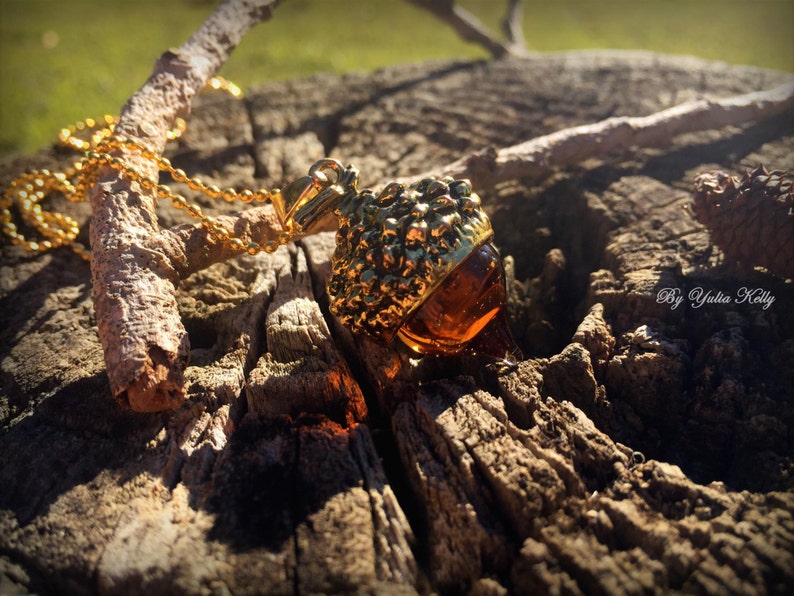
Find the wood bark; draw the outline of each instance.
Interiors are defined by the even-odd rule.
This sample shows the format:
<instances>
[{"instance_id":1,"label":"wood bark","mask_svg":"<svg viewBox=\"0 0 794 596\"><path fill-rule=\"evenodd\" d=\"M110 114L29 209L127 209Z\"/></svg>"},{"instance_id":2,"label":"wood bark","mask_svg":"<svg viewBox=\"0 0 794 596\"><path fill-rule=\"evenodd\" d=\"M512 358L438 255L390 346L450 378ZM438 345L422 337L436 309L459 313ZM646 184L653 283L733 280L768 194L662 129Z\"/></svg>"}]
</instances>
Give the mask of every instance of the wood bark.
<instances>
[{"instance_id":1,"label":"wood bark","mask_svg":"<svg viewBox=\"0 0 794 596\"><path fill-rule=\"evenodd\" d=\"M242 256L191 274L178 288L175 302L191 343L186 405L174 412L140 415L121 409L112 401L94 320L88 266L66 250L35 257L3 245L1 289L0 582L3 590L82 593L353 593L784 593L794 580L794 491L791 476L793 294L792 285L762 271L736 272L729 268L687 208L694 173L718 167L734 173L761 160L774 168L793 168L794 126L789 111L767 122L678 135L664 148L606 152L575 165L548 170L541 179L509 179L479 187L508 269L511 325L528 359L506 374L469 358L417 359L403 349L353 337L328 314L323 291L334 233L312 235L271 255ZM324 153L360 168L367 186L396 176L409 177L489 147L502 147L610 117L642 117L705 95L723 98L791 83L790 75L689 59L631 53L570 53L477 63L452 62L396 67L370 74L323 75L261 87L240 104L212 95L197 100L186 137L169 154L176 165L212 183L265 187L282 185ZM69 156L50 150L2 163L0 182L30 166L55 168ZM696 287L733 296L731 303L695 306L687 297ZM776 299L770 307L735 300L740 287L761 288ZM163 227L179 223L184 214L164 204L158 213ZM679 289L685 301L676 308L657 299L663 288ZM203 207L229 213L232 207L196 197ZM85 222L85 206L75 205L72 214Z\"/></svg>"},{"instance_id":2,"label":"wood bark","mask_svg":"<svg viewBox=\"0 0 794 596\"><path fill-rule=\"evenodd\" d=\"M184 401L184 382L182 371L189 357L188 338L180 320L173 294L177 279L174 265L151 239L159 235L155 193L127 180L121 171L105 167L89 194L92 210L91 240L92 252L91 262L95 309L113 394L123 404L142 412L177 408ZM223 2L199 29L179 48L162 55L149 79L124 106L114 133L118 137L135 142L160 154L167 140L167 134L178 116L183 115L191 100L220 68L250 27L268 18L277 0L228 0ZM117 150L118 157L150 179L158 180L157 165L135 151ZM153 319L160 322L155 326L149 324Z\"/></svg>"}]
</instances>

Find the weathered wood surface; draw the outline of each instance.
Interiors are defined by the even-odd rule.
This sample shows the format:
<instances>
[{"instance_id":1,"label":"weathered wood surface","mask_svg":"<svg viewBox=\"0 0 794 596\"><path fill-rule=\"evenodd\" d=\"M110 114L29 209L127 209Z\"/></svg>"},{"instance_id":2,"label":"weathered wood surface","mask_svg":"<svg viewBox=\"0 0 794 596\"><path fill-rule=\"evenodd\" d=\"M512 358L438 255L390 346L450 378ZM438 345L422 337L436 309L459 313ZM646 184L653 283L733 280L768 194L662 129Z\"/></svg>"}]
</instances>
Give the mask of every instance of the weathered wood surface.
<instances>
[{"instance_id":1,"label":"weathered wood surface","mask_svg":"<svg viewBox=\"0 0 794 596\"><path fill-rule=\"evenodd\" d=\"M118 408L110 395L94 324L88 265L66 250L32 257L4 244L0 277L0 416L0 591L92 593L598 593L786 593L794 581L793 395L794 326L792 285L765 274L732 272L687 208L693 173L718 166L734 172L761 161L780 169L794 168L794 123L790 114L770 122L680 137L669 148L613 154L545 178L478 189L492 216L498 245L509 262L511 323L527 358L513 373L499 373L470 358L414 359L402 349L352 337L328 315L322 293L334 234L311 236L272 255L246 256L196 274L180 286L178 300L192 342L188 405L173 413L140 416ZM197 104L187 135L171 155L177 165L211 182L252 186L280 185L326 154L359 166L368 185L452 161L467 151L511 144L565 127L619 115L644 115L704 94L726 96L775 86L787 75L690 59L641 54L575 53L481 63L443 63L393 68L370 75L321 76L260 87L243 103L208 95ZM672 305L656 302L661 288L719 290L734 297L740 287L765 289L774 304ZM71 158L56 149L2 163L2 185L24 167L59 167ZM178 222L179 213L162 206L162 224ZM86 206L66 206L85 221Z\"/></svg>"}]
</instances>

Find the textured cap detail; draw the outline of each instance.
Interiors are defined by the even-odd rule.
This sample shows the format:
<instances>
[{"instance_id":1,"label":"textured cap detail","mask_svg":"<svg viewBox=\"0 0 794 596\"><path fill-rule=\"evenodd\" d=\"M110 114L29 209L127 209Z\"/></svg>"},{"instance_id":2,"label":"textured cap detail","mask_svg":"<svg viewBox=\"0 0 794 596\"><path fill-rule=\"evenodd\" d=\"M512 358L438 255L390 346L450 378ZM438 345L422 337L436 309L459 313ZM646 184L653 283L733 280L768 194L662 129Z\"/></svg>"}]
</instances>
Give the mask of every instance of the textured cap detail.
<instances>
[{"instance_id":1,"label":"textured cap detail","mask_svg":"<svg viewBox=\"0 0 794 596\"><path fill-rule=\"evenodd\" d=\"M366 333L383 341L391 341L402 323L443 280L456 267L473 251L491 239L493 233L490 222L468 180L438 179L424 179L407 187L394 183L388 185L376 196L370 189L348 197L335 209L340 225L336 238L336 248L332 262L332 273L327 285L331 312L356 333Z\"/></svg>"}]
</instances>

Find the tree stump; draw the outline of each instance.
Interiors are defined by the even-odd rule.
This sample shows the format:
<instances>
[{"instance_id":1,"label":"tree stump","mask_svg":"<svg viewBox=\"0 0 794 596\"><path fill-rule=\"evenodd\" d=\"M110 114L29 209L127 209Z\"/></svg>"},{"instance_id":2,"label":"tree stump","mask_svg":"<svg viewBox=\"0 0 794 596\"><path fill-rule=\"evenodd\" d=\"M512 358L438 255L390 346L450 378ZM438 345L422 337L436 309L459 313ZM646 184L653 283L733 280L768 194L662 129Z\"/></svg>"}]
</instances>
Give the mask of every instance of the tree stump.
<instances>
[{"instance_id":1,"label":"tree stump","mask_svg":"<svg viewBox=\"0 0 794 596\"><path fill-rule=\"evenodd\" d=\"M511 324L526 358L514 371L498 371L471 357L419 359L398 345L384 346L350 334L329 315L323 289L334 244L333 232L309 236L270 255L243 256L193 275L179 287L178 302L192 342L187 404L176 412L144 415L122 410L111 398L93 318L89 266L66 249L36 256L3 245L1 291L0 591L60 593L472 593L786 593L794 583L794 455L791 432L794 421L794 286L761 271L735 272L689 210L691 183L696 172L719 167L735 174L760 162L781 170L794 168L794 122L788 113L768 122L678 136L669 147L609 154L536 180L518 180L478 190L492 218L498 246L507 261ZM687 58L637 53L585 52L478 62L442 62L389 68L372 74L323 75L258 87L242 102L213 95L199 98L185 136L169 155L175 165L213 184L278 187L326 155L360 167L365 187L445 164L470 151L506 146L565 127L622 115L644 115L705 94L724 97L789 82L790 75ZM63 168L73 157L55 148L2 163L0 183L31 167ZM740 301L739 289L762 290L775 301ZM178 221L181 213L164 204L160 212L165 226ZM729 296L720 304L697 302L698 292ZM87 206L72 205L68 211L85 223ZM683 300L677 305L660 299L665 288ZM236 207L204 204L218 212Z\"/></svg>"}]
</instances>

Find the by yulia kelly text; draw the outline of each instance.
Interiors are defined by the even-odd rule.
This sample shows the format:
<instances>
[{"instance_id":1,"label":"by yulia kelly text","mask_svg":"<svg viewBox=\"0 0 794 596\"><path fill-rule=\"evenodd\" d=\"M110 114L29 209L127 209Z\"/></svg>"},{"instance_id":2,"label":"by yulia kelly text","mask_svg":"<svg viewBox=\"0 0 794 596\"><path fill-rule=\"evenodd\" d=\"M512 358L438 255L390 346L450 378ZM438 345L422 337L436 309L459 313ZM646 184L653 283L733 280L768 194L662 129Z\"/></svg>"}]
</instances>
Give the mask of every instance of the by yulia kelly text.
<instances>
[{"instance_id":1,"label":"by yulia kelly text","mask_svg":"<svg viewBox=\"0 0 794 596\"><path fill-rule=\"evenodd\" d=\"M686 302L690 308L697 309L707 305L722 305L741 304L758 305L761 309L766 310L775 302L776 298L770 291L760 288L739 287L733 294L718 290L695 287L685 294L680 288L669 287L661 289L657 293L656 302L660 304L668 304L673 311Z\"/></svg>"}]
</instances>

